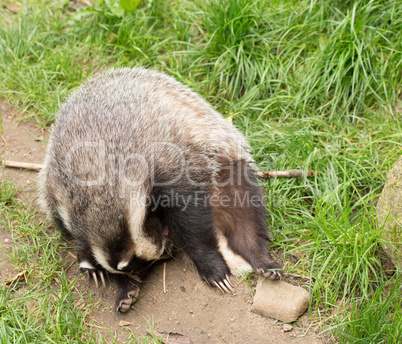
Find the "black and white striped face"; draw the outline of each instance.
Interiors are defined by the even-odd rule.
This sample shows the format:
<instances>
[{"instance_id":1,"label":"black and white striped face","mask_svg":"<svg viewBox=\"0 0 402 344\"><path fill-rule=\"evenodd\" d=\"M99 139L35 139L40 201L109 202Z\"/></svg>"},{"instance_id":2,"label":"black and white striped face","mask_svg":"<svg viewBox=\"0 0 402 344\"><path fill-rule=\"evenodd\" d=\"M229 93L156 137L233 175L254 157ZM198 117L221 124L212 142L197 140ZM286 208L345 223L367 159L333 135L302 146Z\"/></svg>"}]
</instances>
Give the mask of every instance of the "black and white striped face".
<instances>
[{"instance_id":1,"label":"black and white striped face","mask_svg":"<svg viewBox=\"0 0 402 344\"><path fill-rule=\"evenodd\" d=\"M136 273L145 269L155 261L159 259L164 253L168 240L169 231L167 227L163 227L161 219L154 212L140 217L145 219L141 225L132 226L133 218L128 222L128 226L121 226L120 231L112 236L108 236L106 231L99 231L98 237L87 240L83 239L79 240L79 245L84 248L87 254L81 254L81 260L79 256L80 268L82 271L96 269L100 267L111 273L125 274L126 273ZM132 214L138 215L138 211Z\"/></svg>"}]
</instances>

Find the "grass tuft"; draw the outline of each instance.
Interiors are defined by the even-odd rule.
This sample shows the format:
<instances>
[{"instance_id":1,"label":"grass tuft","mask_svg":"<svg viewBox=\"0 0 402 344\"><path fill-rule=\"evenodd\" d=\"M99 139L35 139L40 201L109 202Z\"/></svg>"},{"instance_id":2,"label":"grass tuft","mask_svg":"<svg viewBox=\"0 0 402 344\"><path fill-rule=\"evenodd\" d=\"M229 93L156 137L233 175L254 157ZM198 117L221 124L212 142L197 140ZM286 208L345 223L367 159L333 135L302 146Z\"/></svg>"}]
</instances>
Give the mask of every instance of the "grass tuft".
<instances>
[{"instance_id":1,"label":"grass tuft","mask_svg":"<svg viewBox=\"0 0 402 344\"><path fill-rule=\"evenodd\" d=\"M356 299L353 304L343 307L342 312L346 313L345 317L337 316L337 323L333 328L334 332L338 335L341 343L399 343L402 339L402 327L400 319L402 315L401 292L401 282L399 277L396 280L379 286L369 297Z\"/></svg>"}]
</instances>

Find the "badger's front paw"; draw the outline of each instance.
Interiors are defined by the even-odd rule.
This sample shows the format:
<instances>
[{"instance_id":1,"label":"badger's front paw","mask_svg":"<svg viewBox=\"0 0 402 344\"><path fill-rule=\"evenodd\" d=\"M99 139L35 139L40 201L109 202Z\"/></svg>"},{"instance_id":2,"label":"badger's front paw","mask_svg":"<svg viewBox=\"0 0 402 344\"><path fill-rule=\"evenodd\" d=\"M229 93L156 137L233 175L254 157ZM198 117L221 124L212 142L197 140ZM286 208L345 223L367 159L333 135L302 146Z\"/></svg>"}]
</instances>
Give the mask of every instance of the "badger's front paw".
<instances>
[{"instance_id":1,"label":"badger's front paw","mask_svg":"<svg viewBox=\"0 0 402 344\"><path fill-rule=\"evenodd\" d=\"M138 298L140 293L140 290L138 286L132 285L131 285L129 289L123 290L120 291L116 299L115 306L116 313L117 312L124 313L128 311Z\"/></svg>"},{"instance_id":2,"label":"badger's front paw","mask_svg":"<svg viewBox=\"0 0 402 344\"><path fill-rule=\"evenodd\" d=\"M212 251L210 252L206 252L210 255L204 255L202 260L198 257L198 259L192 259L198 271L201 278L205 281L212 287L218 288L221 292L225 293L229 293L234 290L233 286L229 277L230 271L226 263L219 252Z\"/></svg>"},{"instance_id":3,"label":"badger's front paw","mask_svg":"<svg viewBox=\"0 0 402 344\"><path fill-rule=\"evenodd\" d=\"M284 279L284 274L283 270L279 264L275 262L270 262L272 263L269 263L263 268L258 269L256 272L261 275L272 280Z\"/></svg>"},{"instance_id":4,"label":"badger's front paw","mask_svg":"<svg viewBox=\"0 0 402 344\"><path fill-rule=\"evenodd\" d=\"M81 261L79 264L79 268L82 273L87 273L89 282L92 278L97 288L99 287L99 283L98 281L100 280L103 286L106 286L105 279L106 271L103 270L99 268L95 267L90 263L86 261Z\"/></svg>"}]
</instances>

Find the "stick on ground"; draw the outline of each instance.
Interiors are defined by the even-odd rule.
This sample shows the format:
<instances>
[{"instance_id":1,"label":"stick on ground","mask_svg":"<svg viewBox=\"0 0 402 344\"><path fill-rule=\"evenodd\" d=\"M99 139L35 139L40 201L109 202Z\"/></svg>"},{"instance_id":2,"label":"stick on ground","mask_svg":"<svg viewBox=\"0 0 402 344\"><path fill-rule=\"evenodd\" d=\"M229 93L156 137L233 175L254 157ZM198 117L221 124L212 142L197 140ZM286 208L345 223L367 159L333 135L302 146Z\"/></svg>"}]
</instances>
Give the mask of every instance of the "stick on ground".
<instances>
[{"instance_id":1,"label":"stick on ground","mask_svg":"<svg viewBox=\"0 0 402 344\"><path fill-rule=\"evenodd\" d=\"M14 168L18 168L35 170L39 171L39 170L43 169L45 165L42 164L30 163L19 162L6 160L5 162L3 159L2 163L4 166Z\"/></svg>"},{"instance_id":2,"label":"stick on ground","mask_svg":"<svg viewBox=\"0 0 402 344\"><path fill-rule=\"evenodd\" d=\"M257 173L259 177L268 178L282 177L287 178L300 178L305 176L308 177L314 177L317 172L310 171L309 169L306 173L302 170L292 169L294 170L278 171L261 171ZM44 168L45 166L44 164L28 163L12 161L3 161L2 162L6 167L17 168L36 170L38 171Z\"/></svg>"},{"instance_id":3,"label":"stick on ground","mask_svg":"<svg viewBox=\"0 0 402 344\"><path fill-rule=\"evenodd\" d=\"M306 172L302 170L292 169L294 170L278 171L262 171L258 172L259 177L268 178L282 177L289 178L301 178L305 176L308 177L314 177L317 172L312 172L314 171L309 170L305 173Z\"/></svg>"},{"instance_id":4,"label":"stick on ground","mask_svg":"<svg viewBox=\"0 0 402 344\"><path fill-rule=\"evenodd\" d=\"M163 292L166 293L166 262L164 263L163 274Z\"/></svg>"}]
</instances>

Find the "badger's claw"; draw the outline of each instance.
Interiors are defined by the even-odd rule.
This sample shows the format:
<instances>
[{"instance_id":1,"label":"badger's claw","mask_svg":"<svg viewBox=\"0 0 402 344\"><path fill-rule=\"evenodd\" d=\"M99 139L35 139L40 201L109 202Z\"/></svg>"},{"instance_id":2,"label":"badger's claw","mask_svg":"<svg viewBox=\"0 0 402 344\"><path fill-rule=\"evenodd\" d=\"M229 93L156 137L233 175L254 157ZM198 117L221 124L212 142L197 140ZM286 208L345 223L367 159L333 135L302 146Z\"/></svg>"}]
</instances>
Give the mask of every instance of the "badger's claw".
<instances>
[{"instance_id":1,"label":"badger's claw","mask_svg":"<svg viewBox=\"0 0 402 344\"><path fill-rule=\"evenodd\" d=\"M103 271L101 271L99 272L103 287L106 287L105 279L104 276Z\"/></svg>"},{"instance_id":2,"label":"badger's claw","mask_svg":"<svg viewBox=\"0 0 402 344\"><path fill-rule=\"evenodd\" d=\"M99 277L102 283L102 286L105 287L106 285L104 274L106 273L102 270L94 268L91 266L86 266L86 264L80 264L80 271L87 274L88 280L89 282L92 278L97 288L99 287L98 278Z\"/></svg>"},{"instance_id":3,"label":"badger's claw","mask_svg":"<svg viewBox=\"0 0 402 344\"><path fill-rule=\"evenodd\" d=\"M97 288L99 287L97 277L97 275L95 271L92 271L92 276L95 284Z\"/></svg>"},{"instance_id":4,"label":"badger's claw","mask_svg":"<svg viewBox=\"0 0 402 344\"><path fill-rule=\"evenodd\" d=\"M227 274L226 277L224 281L225 284L230 291L231 292L235 291L234 290L234 288L232 284L229 276Z\"/></svg>"},{"instance_id":5,"label":"badger's claw","mask_svg":"<svg viewBox=\"0 0 402 344\"><path fill-rule=\"evenodd\" d=\"M226 275L226 278L221 281L217 282L218 281L213 281L212 284L207 281L211 286L215 286L217 288L223 293L230 293L234 291L234 289L231 283L230 279L228 275Z\"/></svg>"},{"instance_id":6,"label":"badger's claw","mask_svg":"<svg viewBox=\"0 0 402 344\"><path fill-rule=\"evenodd\" d=\"M230 293L231 292L226 286L224 282L219 282L219 284L226 293Z\"/></svg>"},{"instance_id":7,"label":"badger's claw","mask_svg":"<svg viewBox=\"0 0 402 344\"><path fill-rule=\"evenodd\" d=\"M272 280L276 280L283 279L284 277L284 273L280 265L275 262L271 262L265 268L265 269L262 268L257 270L257 273L261 274L263 276Z\"/></svg>"},{"instance_id":8,"label":"badger's claw","mask_svg":"<svg viewBox=\"0 0 402 344\"><path fill-rule=\"evenodd\" d=\"M218 285L218 283L214 281L213 283L213 287L214 286L217 288L224 294L225 292L220 285L219 283Z\"/></svg>"}]
</instances>

